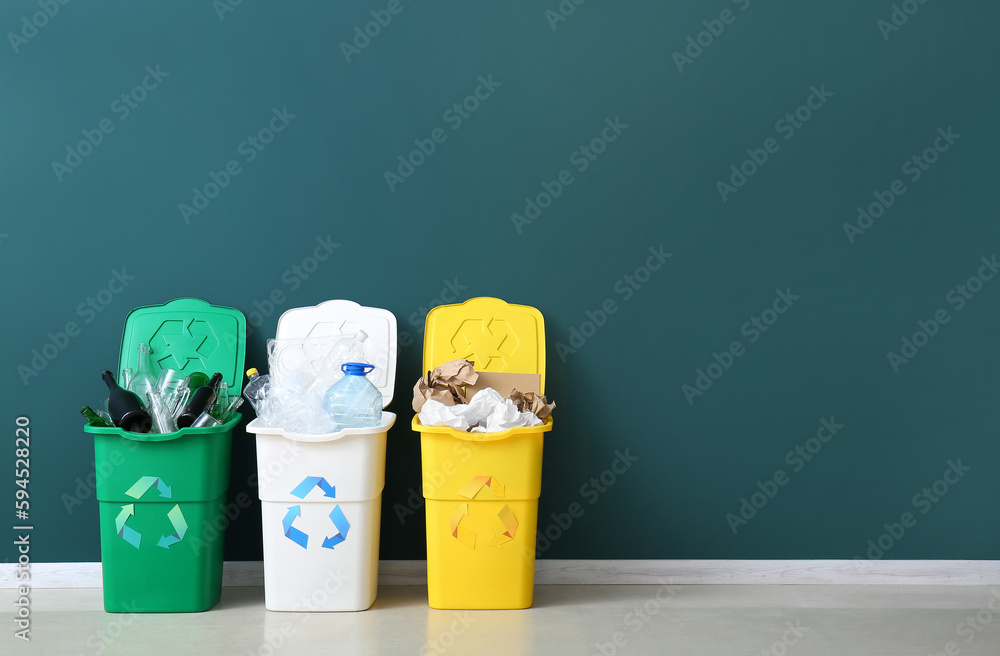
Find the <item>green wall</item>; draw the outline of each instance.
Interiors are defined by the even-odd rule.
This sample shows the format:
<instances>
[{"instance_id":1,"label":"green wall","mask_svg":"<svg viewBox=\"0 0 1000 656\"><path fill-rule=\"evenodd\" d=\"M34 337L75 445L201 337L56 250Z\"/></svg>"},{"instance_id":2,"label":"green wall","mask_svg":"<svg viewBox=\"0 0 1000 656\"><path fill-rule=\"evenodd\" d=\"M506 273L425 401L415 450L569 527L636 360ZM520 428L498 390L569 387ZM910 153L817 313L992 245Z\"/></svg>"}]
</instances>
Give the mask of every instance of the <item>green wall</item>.
<instances>
[{"instance_id":1,"label":"green wall","mask_svg":"<svg viewBox=\"0 0 1000 656\"><path fill-rule=\"evenodd\" d=\"M36 561L94 561L100 558L96 503L86 487L94 452L76 409L101 398L100 370L115 367L125 315L134 307L190 295L243 310L252 325L246 363L261 364L281 311L340 297L389 309L399 318L401 345L383 505L382 558L423 558L423 516L418 503L420 444L410 429L409 388L420 372L422 316L442 299L494 296L538 307L547 319L548 392L559 404L546 445L540 514L541 556L559 558L853 558L886 533L881 558L996 559L1000 535L994 507L1000 488L993 354L1000 283L993 280L1000 240L997 201L997 3L941 0L887 2L706 1L378 2L57 2L9 0L0 5L0 159L3 398L6 443L0 462L12 496L14 417L30 416L32 556ZM259 508L251 504L229 526L226 559L261 559ZM235 436L230 497L254 498L255 443L240 428ZM52 339L64 343L54 358L31 362Z\"/></svg>"}]
</instances>

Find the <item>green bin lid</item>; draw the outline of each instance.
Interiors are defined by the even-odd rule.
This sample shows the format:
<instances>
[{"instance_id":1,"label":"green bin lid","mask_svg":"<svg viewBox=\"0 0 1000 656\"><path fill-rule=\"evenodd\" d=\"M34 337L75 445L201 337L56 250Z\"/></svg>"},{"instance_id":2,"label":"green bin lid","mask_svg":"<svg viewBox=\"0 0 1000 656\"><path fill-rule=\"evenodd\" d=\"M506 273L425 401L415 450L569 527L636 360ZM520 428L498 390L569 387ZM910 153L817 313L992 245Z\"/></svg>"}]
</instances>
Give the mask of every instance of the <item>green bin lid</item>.
<instances>
[{"instance_id":1,"label":"green bin lid","mask_svg":"<svg viewBox=\"0 0 1000 656\"><path fill-rule=\"evenodd\" d=\"M227 382L231 395L241 394L244 371L246 336L246 321L243 313L234 308L212 305L202 300L182 297L164 304L135 308L126 318L119 362L119 379L124 368L137 369L138 347L143 342L148 343L151 349L150 363L153 376L157 376L162 369L177 369L185 372L202 371L210 376L217 371L222 373L223 381Z\"/></svg>"}]
</instances>

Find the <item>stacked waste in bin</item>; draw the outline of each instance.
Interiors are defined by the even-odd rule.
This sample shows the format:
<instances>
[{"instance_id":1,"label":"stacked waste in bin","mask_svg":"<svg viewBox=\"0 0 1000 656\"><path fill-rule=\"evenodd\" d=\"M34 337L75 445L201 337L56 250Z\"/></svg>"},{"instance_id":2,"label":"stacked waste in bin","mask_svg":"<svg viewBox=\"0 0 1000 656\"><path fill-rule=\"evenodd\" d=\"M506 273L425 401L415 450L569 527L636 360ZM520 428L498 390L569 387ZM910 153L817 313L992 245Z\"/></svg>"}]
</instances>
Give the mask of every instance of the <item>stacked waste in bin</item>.
<instances>
[{"instance_id":1,"label":"stacked waste in bin","mask_svg":"<svg viewBox=\"0 0 1000 656\"><path fill-rule=\"evenodd\" d=\"M518 427L495 433L468 432L448 427L423 426L416 415L411 427L421 435L422 481L426 512L428 593L430 607L441 609L514 609L532 606L538 499L540 494L543 435L553 427L551 415L539 426ZM544 393L545 357L544 322L538 309L491 298L475 298L460 304L440 306L431 310L426 318L423 364L425 373L452 359L472 360L477 371L539 374Z\"/></svg>"},{"instance_id":2,"label":"stacked waste in bin","mask_svg":"<svg viewBox=\"0 0 1000 656\"><path fill-rule=\"evenodd\" d=\"M368 428L345 428L330 434L298 433L263 425L259 417L249 424L246 431L256 434L259 492L262 514L266 609L274 611L355 611L368 609L375 601L377 590L381 497L384 485L387 430L394 424L395 414L383 411L380 425ZM352 301L334 300L316 306L288 310L278 320L276 339L280 341L368 333L363 347L366 361L376 366L368 377L382 394L384 408L392 400L395 377L397 334L396 318L387 310L360 306Z\"/></svg>"},{"instance_id":3,"label":"stacked waste in bin","mask_svg":"<svg viewBox=\"0 0 1000 656\"><path fill-rule=\"evenodd\" d=\"M105 609L110 612L192 612L208 610L221 598L224 535L227 522L224 511L229 480L232 431L241 419L240 414L221 425L182 429L169 433L132 433L116 427L85 426L85 432L94 436L96 470L107 474L98 477L96 494L100 509L100 527ZM141 342L150 345L152 374L168 368L184 371L221 372L234 396L240 393L244 361L246 326L244 315L236 309L211 305L198 299L178 299L162 305L137 308L127 316L122 342L118 376L127 368L135 370Z\"/></svg>"}]
</instances>

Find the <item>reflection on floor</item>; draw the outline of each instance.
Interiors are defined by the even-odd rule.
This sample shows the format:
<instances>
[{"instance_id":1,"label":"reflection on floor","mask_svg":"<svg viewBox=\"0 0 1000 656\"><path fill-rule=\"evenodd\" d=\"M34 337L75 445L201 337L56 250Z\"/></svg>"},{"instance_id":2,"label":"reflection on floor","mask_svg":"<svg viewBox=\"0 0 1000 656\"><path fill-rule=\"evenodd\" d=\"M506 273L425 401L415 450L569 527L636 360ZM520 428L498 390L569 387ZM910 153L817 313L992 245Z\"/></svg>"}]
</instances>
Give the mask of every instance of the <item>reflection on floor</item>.
<instances>
[{"instance_id":1,"label":"reflection on floor","mask_svg":"<svg viewBox=\"0 0 1000 656\"><path fill-rule=\"evenodd\" d=\"M262 588L225 588L221 603L207 613L117 615L104 613L100 589L34 590L31 595L31 643L16 640L9 621L0 640L0 653L66 656L77 654L253 655L454 654L518 656L522 654L607 656L636 654L723 655L745 654L922 656L946 653L955 656L995 656L1000 653L1000 588L984 587L892 586L629 585L611 586L537 586L533 609L516 611L442 611L427 608L425 588L417 586L382 586L373 609L357 613L275 613L264 610ZM15 591L0 589L0 604L9 611Z\"/></svg>"}]
</instances>

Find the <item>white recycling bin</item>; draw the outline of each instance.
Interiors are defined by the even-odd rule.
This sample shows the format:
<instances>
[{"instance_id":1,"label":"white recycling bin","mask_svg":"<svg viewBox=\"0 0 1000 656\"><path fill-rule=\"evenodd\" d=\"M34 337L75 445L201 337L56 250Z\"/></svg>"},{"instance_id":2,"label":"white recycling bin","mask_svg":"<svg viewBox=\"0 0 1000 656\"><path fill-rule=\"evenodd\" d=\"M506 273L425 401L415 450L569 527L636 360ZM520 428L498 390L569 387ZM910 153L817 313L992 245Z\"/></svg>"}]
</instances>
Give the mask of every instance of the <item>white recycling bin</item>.
<instances>
[{"instance_id":1,"label":"white recycling bin","mask_svg":"<svg viewBox=\"0 0 1000 656\"><path fill-rule=\"evenodd\" d=\"M261 500L266 609L273 611L356 611L368 609L375 601L377 591L381 498L384 485L387 430L395 423L395 413L383 411L381 425L368 428L347 428L332 434L301 434L264 426L257 418L246 427L248 432L256 434L259 496ZM387 310L360 306L352 301L334 300L316 306L288 310L278 319L277 340L350 335L362 329L370 336L364 343L365 359L376 368L367 376L383 395L383 407L392 400L395 375L397 331L395 316Z\"/></svg>"}]
</instances>

